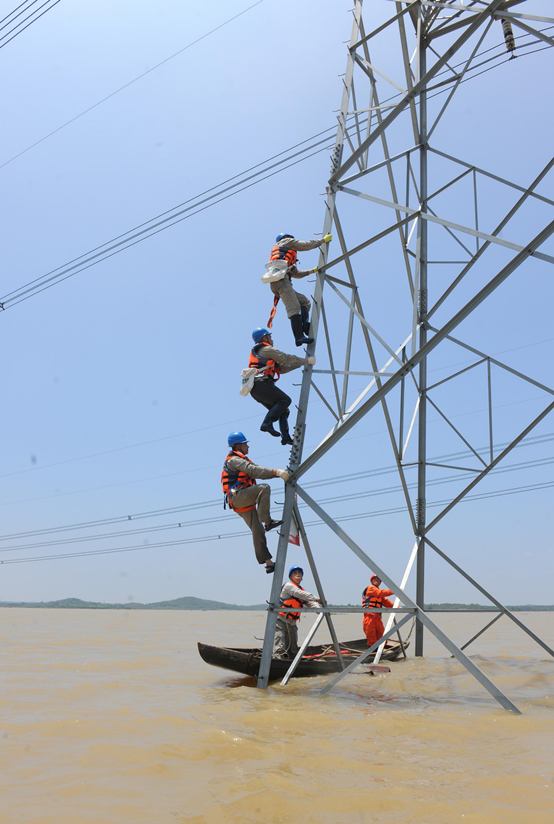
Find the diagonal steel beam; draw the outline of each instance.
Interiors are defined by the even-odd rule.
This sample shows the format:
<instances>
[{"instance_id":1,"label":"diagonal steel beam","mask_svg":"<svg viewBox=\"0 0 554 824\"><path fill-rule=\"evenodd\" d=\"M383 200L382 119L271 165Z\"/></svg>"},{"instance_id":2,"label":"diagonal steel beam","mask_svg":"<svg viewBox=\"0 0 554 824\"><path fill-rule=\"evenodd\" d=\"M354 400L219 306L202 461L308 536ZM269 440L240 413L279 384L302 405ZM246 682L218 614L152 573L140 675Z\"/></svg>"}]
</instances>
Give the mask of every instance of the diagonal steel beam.
<instances>
[{"instance_id":1,"label":"diagonal steel beam","mask_svg":"<svg viewBox=\"0 0 554 824\"><path fill-rule=\"evenodd\" d=\"M554 221L552 221L520 252L463 307L422 347L407 361L405 365L366 401L348 416L335 431L330 434L295 471L294 476L297 480L309 469L360 420L384 398L421 360L425 358L473 311L489 296L554 233Z\"/></svg>"},{"instance_id":2,"label":"diagonal steel beam","mask_svg":"<svg viewBox=\"0 0 554 824\"><path fill-rule=\"evenodd\" d=\"M508 212L492 233L493 238L497 236L521 207L529 196L535 196L533 190L544 178L554 166L554 157L552 157L528 188L527 190L523 190L523 194L512 208ZM490 245L490 241L486 241L464 268L444 292L429 311L427 317L428 321L457 286ZM475 171L486 174L481 170L474 167ZM455 158L449 158L456 162Z\"/></svg>"},{"instance_id":3,"label":"diagonal steel beam","mask_svg":"<svg viewBox=\"0 0 554 824\"><path fill-rule=\"evenodd\" d=\"M378 205L385 206L400 212L404 212L411 216L416 216L433 223L443 226L471 257L471 263L474 257L469 249L457 238L452 234L452 230L480 238L490 243L494 243L515 251L520 251L526 247L503 239L495 235L488 234L437 216L430 207L427 212L383 199L339 184L337 190L369 201ZM554 263L554 257L537 252L536 257L550 263Z\"/></svg>"},{"instance_id":4,"label":"diagonal steel beam","mask_svg":"<svg viewBox=\"0 0 554 824\"><path fill-rule=\"evenodd\" d=\"M409 612L393 628L386 631L383 636L366 650L347 667L330 681L320 692L320 695L325 694L331 690L337 683L358 666L362 664L383 642L383 644L401 628L405 624L413 617Z\"/></svg>"},{"instance_id":5,"label":"diagonal steel beam","mask_svg":"<svg viewBox=\"0 0 554 824\"><path fill-rule=\"evenodd\" d=\"M446 338L454 343L478 356L482 359L480 362L487 361L546 392L554 396L554 389L524 374L493 357L486 354L464 342L450 335ZM428 327L434 332L438 331L434 326ZM435 386L440 385L435 383Z\"/></svg>"},{"instance_id":6,"label":"diagonal steel beam","mask_svg":"<svg viewBox=\"0 0 554 824\"><path fill-rule=\"evenodd\" d=\"M430 41L435 38L452 32L470 24L472 17L464 18L453 24L449 24L448 20L433 29L428 35L428 40ZM506 0L503 10L520 3L525 2L525 0ZM464 11L466 12L475 10L468 7L458 12L449 19L452 20L461 15Z\"/></svg>"},{"instance_id":7,"label":"diagonal steel beam","mask_svg":"<svg viewBox=\"0 0 554 824\"><path fill-rule=\"evenodd\" d=\"M428 401L434 408L439 414L444 421L450 426L455 433L485 467L487 467L486 463L477 452L460 432L452 423L449 419L441 410L435 402L428 396L427 399Z\"/></svg>"},{"instance_id":8,"label":"diagonal steel beam","mask_svg":"<svg viewBox=\"0 0 554 824\"><path fill-rule=\"evenodd\" d=\"M323 607L329 607L318 572L298 506L295 500L293 508L293 516L296 522L297 528L303 544L317 590L319 596ZM331 615L328 611L324 614L341 669L345 668L340 646Z\"/></svg>"},{"instance_id":9,"label":"diagonal steel beam","mask_svg":"<svg viewBox=\"0 0 554 824\"><path fill-rule=\"evenodd\" d=\"M401 455L395 439L394 431L386 399L383 399L382 406L384 416L403 491L409 516L413 527L415 528L415 522L404 471L401 460ZM362 318L363 316L363 309L350 259L346 258L346 269L354 292L356 296L356 307ZM362 331L372 367L375 371L379 372L372 342L367 328L362 323ZM345 249L345 240L337 209L335 210L334 219L337 233L342 249ZM381 384L379 375L375 376L375 383L379 388Z\"/></svg>"},{"instance_id":10,"label":"diagonal steel beam","mask_svg":"<svg viewBox=\"0 0 554 824\"><path fill-rule=\"evenodd\" d=\"M375 572L381 579L400 599L405 606L417 610L417 617L424 625L457 659L496 700L506 709L520 715L519 709L510 700L450 639L408 595L368 556L326 512L302 489L297 485L296 489L300 496L332 530L360 559L364 564Z\"/></svg>"},{"instance_id":11,"label":"diagonal steel beam","mask_svg":"<svg viewBox=\"0 0 554 824\"><path fill-rule=\"evenodd\" d=\"M350 167L356 163L358 159L369 147L396 119L405 109L409 105L411 100L415 98L425 89L429 82L461 47L467 42L480 27L502 4L503 0L492 0L484 10L476 16L465 32L447 49L443 55L434 65L412 88L397 105L394 109L358 148L331 176L328 183L332 188Z\"/></svg>"},{"instance_id":12,"label":"diagonal steel beam","mask_svg":"<svg viewBox=\"0 0 554 824\"><path fill-rule=\"evenodd\" d=\"M490 601L496 606L521 629L547 652L554 658L554 651L520 620L505 606L454 561L426 536L425 539L426 543L442 558L479 591Z\"/></svg>"},{"instance_id":13,"label":"diagonal steel beam","mask_svg":"<svg viewBox=\"0 0 554 824\"><path fill-rule=\"evenodd\" d=\"M482 472L471 481L458 496L440 512L426 528L425 535L460 501L508 454L554 409L554 400L522 432L489 464L485 468Z\"/></svg>"}]
</instances>

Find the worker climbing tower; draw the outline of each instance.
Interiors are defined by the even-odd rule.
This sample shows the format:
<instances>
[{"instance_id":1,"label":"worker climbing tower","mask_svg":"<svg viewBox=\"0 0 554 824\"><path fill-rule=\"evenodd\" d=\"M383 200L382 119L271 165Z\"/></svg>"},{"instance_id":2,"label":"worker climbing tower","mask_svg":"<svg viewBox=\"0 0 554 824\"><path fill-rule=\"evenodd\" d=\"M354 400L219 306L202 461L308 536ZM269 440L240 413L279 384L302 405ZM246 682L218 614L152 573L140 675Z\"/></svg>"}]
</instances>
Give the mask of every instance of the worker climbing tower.
<instances>
[{"instance_id":1,"label":"worker climbing tower","mask_svg":"<svg viewBox=\"0 0 554 824\"><path fill-rule=\"evenodd\" d=\"M449 554L447 525L453 509L517 447L537 435L533 431L554 408L554 388L509 367L478 342L491 340L490 299L504 282L525 272L552 278L554 258L544 247L554 232L554 200L545 195L554 157L526 187L447 149L463 143L464 129L475 129L475 121L455 108L469 82L475 90L490 69L506 84L524 56L553 47L552 19L532 13L533 0L414 0L399 2L356 0L335 145L327 188L323 233L333 232L333 243L322 247L315 286L309 354L317 353L317 366L304 368L283 514L258 683L266 688L290 531L298 528L323 605L326 596L298 506L301 501L337 536L337 566L341 551L350 550L398 596L397 625L389 614L384 639L415 616L415 656L423 656L425 628L507 709L520 712L514 704L437 625L425 608L425 556L432 552L474 586L496 608L493 622L505 615L554 658L554 652ZM406 514L406 572L400 582L350 535L305 488L310 472L340 450L343 438L372 415L378 415L387 435ZM518 393L530 384L542 399L538 414L516 415L498 425L493 414L495 391ZM487 410L481 430L452 421L468 400ZM310 420L310 400L314 394L330 415L326 431L314 432ZM428 487L439 486L443 500L428 505ZM324 612L340 660L339 646L329 609ZM373 470L371 453L365 454L357 469ZM413 567L416 597L407 595L406 586ZM324 690L346 675L344 670ZM475 339L476 329L489 331ZM440 522L442 541L435 537ZM461 140L443 139L455 133Z\"/></svg>"}]
</instances>

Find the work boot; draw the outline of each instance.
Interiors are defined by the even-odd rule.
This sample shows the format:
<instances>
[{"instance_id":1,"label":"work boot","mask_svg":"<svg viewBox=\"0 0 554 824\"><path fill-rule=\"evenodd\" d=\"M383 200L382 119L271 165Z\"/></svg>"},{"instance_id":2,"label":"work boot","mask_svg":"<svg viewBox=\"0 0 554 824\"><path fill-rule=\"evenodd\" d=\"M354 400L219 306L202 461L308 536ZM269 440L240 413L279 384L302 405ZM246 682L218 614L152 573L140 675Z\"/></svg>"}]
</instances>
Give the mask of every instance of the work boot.
<instances>
[{"instance_id":1,"label":"work boot","mask_svg":"<svg viewBox=\"0 0 554 824\"><path fill-rule=\"evenodd\" d=\"M280 437L280 433L274 429L273 425L273 421L268 421L264 420L264 421L260 427L261 432L267 432L275 437Z\"/></svg>"},{"instance_id":2,"label":"work boot","mask_svg":"<svg viewBox=\"0 0 554 824\"><path fill-rule=\"evenodd\" d=\"M287 409L287 412L282 415L279 420L279 426L281 434L281 441L282 445L293 445L293 440L290 435L289 430L288 421L289 413Z\"/></svg>"},{"instance_id":3,"label":"work boot","mask_svg":"<svg viewBox=\"0 0 554 824\"><path fill-rule=\"evenodd\" d=\"M283 520L275 520L271 519L269 523L265 525L265 531L267 532L279 526L283 523Z\"/></svg>"},{"instance_id":4,"label":"work boot","mask_svg":"<svg viewBox=\"0 0 554 824\"><path fill-rule=\"evenodd\" d=\"M301 306L301 314L303 331L307 336L310 330L309 309L305 306Z\"/></svg>"},{"instance_id":5,"label":"work boot","mask_svg":"<svg viewBox=\"0 0 554 824\"><path fill-rule=\"evenodd\" d=\"M308 345L314 342L313 338L304 336L302 317L300 313L291 317L290 319L292 331L295 339L296 346Z\"/></svg>"}]
</instances>

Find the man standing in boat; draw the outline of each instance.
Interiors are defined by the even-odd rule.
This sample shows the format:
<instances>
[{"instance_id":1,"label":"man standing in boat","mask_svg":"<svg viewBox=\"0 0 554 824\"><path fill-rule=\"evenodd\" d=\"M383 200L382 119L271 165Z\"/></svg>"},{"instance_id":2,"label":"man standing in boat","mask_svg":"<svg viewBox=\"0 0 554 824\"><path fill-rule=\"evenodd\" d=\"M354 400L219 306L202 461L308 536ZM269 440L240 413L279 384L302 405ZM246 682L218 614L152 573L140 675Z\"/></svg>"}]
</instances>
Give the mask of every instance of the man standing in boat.
<instances>
[{"instance_id":1,"label":"man standing in boat","mask_svg":"<svg viewBox=\"0 0 554 824\"><path fill-rule=\"evenodd\" d=\"M273 651L273 658L294 658L298 652L298 623L301 616L301 612L280 612L277 619ZM282 588L280 596L280 606L298 610L303 607L316 608L321 605L321 600L301 587L303 577L303 568L294 565L289 571L289 579Z\"/></svg>"},{"instance_id":2,"label":"man standing in boat","mask_svg":"<svg viewBox=\"0 0 554 824\"><path fill-rule=\"evenodd\" d=\"M377 575L373 574L370 579L370 585L362 591L362 606L367 609L371 607L376 608L392 608L393 604L387 597L395 594L390 590L380 589L381 580ZM377 642L384 635L384 628L381 613L375 613L369 612L363 614L363 629L367 639L368 648Z\"/></svg>"},{"instance_id":3,"label":"man standing in boat","mask_svg":"<svg viewBox=\"0 0 554 824\"><path fill-rule=\"evenodd\" d=\"M290 478L287 470L267 468L255 464L247 456L249 448L247 439L242 432L233 432L227 437L230 450L224 463L221 480L226 502L230 508L241 516L251 530L256 557L259 564L265 564L266 573L274 573L275 566L268 549L265 533L282 524L282 520L272 520L270 513L270 488L268 484L256 484L256 479L267 479L279 477L286 482Z\"/></svg>"}]
</instances>

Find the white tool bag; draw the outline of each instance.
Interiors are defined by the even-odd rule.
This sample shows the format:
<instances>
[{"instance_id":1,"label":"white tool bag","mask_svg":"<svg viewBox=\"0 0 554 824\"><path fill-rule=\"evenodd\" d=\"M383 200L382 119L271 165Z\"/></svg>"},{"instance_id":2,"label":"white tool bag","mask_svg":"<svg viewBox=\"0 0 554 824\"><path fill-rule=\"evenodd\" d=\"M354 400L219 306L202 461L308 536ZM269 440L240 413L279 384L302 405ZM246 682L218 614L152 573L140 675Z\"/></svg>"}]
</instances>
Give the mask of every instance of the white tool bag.
<instances>
[{"instance_id":1,"label":"white tool bag","mask_svg":"<svg viewBox=\"0 0 554 824\"><path fill-rule=\"evenodd\" d=\"M285 260L275 260L265 264L266 273L261 277L262 283L269 283L283 279L287 273L288 265Z\"/></svg>"},{"instance_id":2,"label":"white tool bag","mask_svg":"<svg viewBox=\"0 0 554 824\"><path fill-rule=\"evenodd\" d=\"M254 384L254 380L256 371L257 371L255 367L249 367L251 368L246 368L241 371L241 384L240 393L242 396L246 396L250 393L252 389Z\"/></svg>"}]
</instances>

